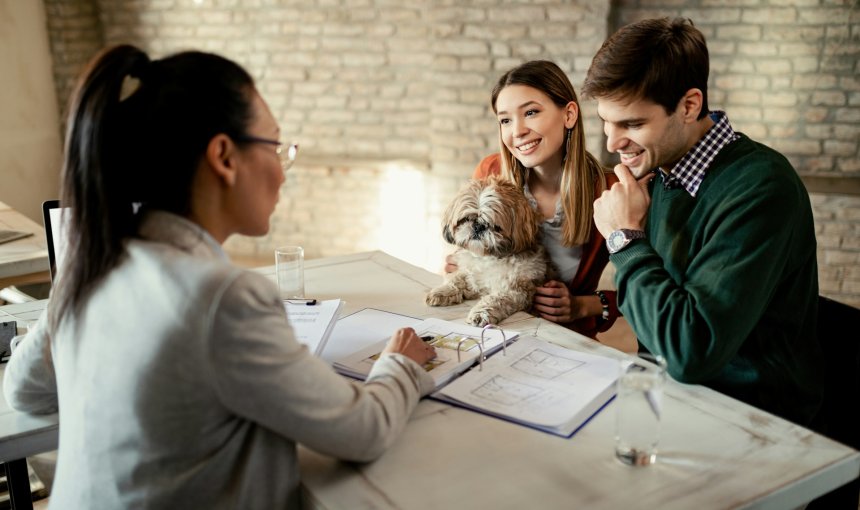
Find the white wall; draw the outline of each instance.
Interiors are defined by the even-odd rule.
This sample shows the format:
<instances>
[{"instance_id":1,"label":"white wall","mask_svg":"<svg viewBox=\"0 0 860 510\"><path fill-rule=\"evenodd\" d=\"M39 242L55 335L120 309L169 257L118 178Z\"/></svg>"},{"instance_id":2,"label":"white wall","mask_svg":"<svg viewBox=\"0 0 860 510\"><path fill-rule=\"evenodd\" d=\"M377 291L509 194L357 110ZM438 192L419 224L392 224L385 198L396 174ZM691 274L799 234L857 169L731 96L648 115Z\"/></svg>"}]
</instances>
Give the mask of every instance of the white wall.
<instances>
[{"instance_id":1,"label":"white wall","mask_svg":"<svg viewBox=\"0 0 860 510\"><path fill-rule=\"evenodd\" d=\"M61 139L59 115L52 69L52 62L46 26L44 5L41 1L0 0L0 104L0 200L41 224L41 202L58 196L59 169L61 162Z\"/></svg>"}]
</instances>

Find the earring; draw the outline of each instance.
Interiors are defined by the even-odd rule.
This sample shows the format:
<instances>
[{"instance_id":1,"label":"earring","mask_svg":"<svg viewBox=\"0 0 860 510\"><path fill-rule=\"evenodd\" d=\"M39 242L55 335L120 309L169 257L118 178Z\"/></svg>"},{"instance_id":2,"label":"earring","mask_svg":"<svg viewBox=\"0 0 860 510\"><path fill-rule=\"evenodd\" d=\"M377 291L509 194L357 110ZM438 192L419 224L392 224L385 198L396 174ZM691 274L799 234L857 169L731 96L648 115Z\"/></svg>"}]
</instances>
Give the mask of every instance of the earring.
<instances>
[{"instance_id":1,"label":"earring","mask_svg":"<svg viewBox=\"0 0 860 510\"><path fill-rule=\"evenodd\" d=\"M567 130L566 128L566 137L564 147L565 148L564 155L561 163L565 163L568 155L570 151L570 142L572 130L572 128L568 128Z\"/></svg>"}]
</instances>

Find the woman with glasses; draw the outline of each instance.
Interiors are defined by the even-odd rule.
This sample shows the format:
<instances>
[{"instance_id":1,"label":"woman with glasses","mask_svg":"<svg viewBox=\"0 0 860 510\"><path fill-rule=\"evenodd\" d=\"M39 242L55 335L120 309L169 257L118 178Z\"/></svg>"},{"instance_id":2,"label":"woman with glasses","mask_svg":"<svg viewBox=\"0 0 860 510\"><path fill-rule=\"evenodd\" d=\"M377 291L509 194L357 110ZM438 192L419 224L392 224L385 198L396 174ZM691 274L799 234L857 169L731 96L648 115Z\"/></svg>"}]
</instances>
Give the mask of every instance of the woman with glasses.
<instances>
[{"instance_id":1,"label":"woman with glasses","mask_svg":"<svg viewBox=\"0 0 860 510\"><path fill-rule=\"evenodd\" d=\"M435 354L410 328L396 332L364 384L345 381L294 339L275 285L261 275L231 266L220 245L232 234L265 235L288 166L295 157L296 147L281 144L279 127L246 71L234 63L209 53L185 52L155 61L133 46L117 46L102 53L89 65L77 87L69 116L61 198L70 209L69 251L44 316L15 349L5 373L4 389L10 406L27 413L59 412L60 430L58 465L51 499L65 508L290 508L299 506L296 443L339 458L366 462L380 455L398 436L420 397L432 388L432 380L420 366Z\"/></svg>"},{"instance_id":2,"label":"woman with glasses","mask_svg":"<svg viewBox=\"0 0 860 510\"><path fill-rule=\"evenodd\" d=\"M540 227L541 241L552 260L557 276L537 288L532 309L543 318L566 326L591 337L610 328L618 316L614 291L596 289L601 275L608 262L608 252L603 238L593 225L593 201L617 178L612 174L607 175L598 161L586 150L583 124L576 92L564 72L553 61L538 60L526 62L510 70L500 77L492 92L491 105L498 119L500 152L486 157L476 168L473 177L479 179L496 174L522 187L528 199L543 219ZM453 258L449 255L445 271L454 272Z\"/></svg>"}]
</instances>

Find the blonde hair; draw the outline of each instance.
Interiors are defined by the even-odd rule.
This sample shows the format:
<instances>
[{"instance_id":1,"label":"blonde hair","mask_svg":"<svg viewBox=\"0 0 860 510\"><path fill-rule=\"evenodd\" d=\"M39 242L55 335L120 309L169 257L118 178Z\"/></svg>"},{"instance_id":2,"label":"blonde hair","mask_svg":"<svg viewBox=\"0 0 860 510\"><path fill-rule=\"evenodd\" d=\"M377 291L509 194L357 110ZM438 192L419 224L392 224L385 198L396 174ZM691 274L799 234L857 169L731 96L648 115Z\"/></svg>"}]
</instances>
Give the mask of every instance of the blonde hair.
<instances>
[{"instance_id":1,"label":"blonde hair","mask_svg":"<svg viewBox=\"0 0 860 510\"><path fill-rule=\"evenodd\" d=\"M585 149L585 138L581 113L576 119L574 127L566 131L561 182L562 207L565 215L562 224L562 241L565 246L574 246L586 243L593 234L593 202L606 187L606 179L603 168L599 161ZM574 88L564 72L553 62L541 60L524 63L506 72L498 81L492 92L491 105L495 113L497 96L506 87L512 85L525 85L544 92L558 107L562 108L572 101L579 104ZM502 179L514 182L521 188L525 185L525 169L504 144L500 131L499 135L501 174Z\"/></svg>"}]
</instances>

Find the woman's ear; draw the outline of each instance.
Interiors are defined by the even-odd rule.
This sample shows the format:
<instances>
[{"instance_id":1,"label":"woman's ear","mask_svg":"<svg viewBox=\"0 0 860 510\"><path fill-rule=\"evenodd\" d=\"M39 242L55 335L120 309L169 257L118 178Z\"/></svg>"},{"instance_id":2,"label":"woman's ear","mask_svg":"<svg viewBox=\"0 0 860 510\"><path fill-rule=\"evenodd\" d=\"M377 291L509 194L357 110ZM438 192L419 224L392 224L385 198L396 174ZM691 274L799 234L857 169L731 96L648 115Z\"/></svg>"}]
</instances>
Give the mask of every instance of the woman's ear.
<instances>
[{"instance_id":1,"label":"woman's ear","mask_svg":"<svg viewBox=\"0 0 860 510\"><path fill-rule=\"evenodd\" d=\"M565 107L565 119L564 124L566 129L572 129L576 124L578 118L579 112L579 108L577 103L571 100Z\"/></svg>"},{"instance_id":2,"label":"woman's ear","mask_svg":"<svg viewBox=\"0 0 860 510\"><path fill-rule=\"evenodd\" d=\"M205 154L206 161L214 175L226 185L231 187L235 184L237 176L237 147L231 138L225 134L219 133L210 140L207 146Z\"/></svg>"}]
</instances>

